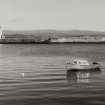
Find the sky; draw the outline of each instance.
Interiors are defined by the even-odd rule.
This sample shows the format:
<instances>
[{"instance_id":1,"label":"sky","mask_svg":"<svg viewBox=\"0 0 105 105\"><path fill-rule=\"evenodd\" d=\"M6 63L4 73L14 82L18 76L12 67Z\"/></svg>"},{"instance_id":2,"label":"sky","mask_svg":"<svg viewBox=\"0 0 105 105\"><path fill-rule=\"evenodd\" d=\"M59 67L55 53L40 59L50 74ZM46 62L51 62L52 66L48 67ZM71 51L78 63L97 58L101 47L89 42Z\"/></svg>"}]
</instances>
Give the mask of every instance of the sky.
<instances>
[{"instance_id":1,"label":"sky","mask_svg":"<svg viewBox=\"0 0 105 105\"><path fill-rule=\"evenodd\" d=\"M101 31L105 31L105 0L0 0L0 14L1 12L0 19L0 25L1 25L3 29L10 30L35 30L46 29L65 30L86 30Z\"/></svg>"}]
</instances>

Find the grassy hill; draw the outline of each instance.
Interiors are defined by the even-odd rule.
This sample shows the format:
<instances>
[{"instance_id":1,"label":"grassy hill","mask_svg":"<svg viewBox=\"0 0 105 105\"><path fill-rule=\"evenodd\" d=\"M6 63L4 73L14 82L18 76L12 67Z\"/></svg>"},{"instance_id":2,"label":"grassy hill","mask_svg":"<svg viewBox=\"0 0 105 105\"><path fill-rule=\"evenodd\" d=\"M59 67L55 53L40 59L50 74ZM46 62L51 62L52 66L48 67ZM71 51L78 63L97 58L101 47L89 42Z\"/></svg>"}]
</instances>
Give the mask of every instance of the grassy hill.
<instances>
[{"instance_id":1,"label":"grassy hill","mask_svg":"<svg viewBox=\"0 0 105 105\"><path fill-rule=\"evenodd\" d=\"M86 35L88 36L93 35L91 36L95 35L94 36L100 35L98 36L103 35L101 36L105 35L105 32L100 32L92 31L88 31L74 30L69 30L71 31L67 30L68 31L60 30L27 30L23 31L25 30L20 31L12 30L5 30L2 32L6 35L11 35L20 34L24 35L22 34L27 35L31 35L40 36L44 36L59 37L68 37L75 36L79 36L83 35L81 36Z\"/></svg>"}]
</instances>

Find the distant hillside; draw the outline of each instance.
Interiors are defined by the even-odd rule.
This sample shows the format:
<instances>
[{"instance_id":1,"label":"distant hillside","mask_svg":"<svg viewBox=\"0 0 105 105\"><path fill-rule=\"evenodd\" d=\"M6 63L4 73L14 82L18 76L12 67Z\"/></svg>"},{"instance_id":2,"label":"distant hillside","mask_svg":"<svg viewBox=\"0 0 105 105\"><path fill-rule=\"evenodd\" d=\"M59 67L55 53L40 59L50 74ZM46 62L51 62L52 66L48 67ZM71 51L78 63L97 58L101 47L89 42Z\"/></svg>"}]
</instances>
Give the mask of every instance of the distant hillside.
<instances>
[{"instance_id":1,"label":"distant hillside","mask_svg":"<svg viewBox=\"0 0 105 105\"><path fill-rule=\"evenodd\" d=\"M81 36L86 35L90 35L88 36L93 35L105 35L105 32L100 32L92 31L88 31L74 30L69 30L71 31L67 30L69 31L59 30L38 30L24 31L15 31L9 30L5 30L2 32L6 35L23 34L21 35L25 34L23 35L29 35L44 36L59 37L59 36L62 37L76 36L80 36L83 35Z\"/></svg>"}]
</instances>

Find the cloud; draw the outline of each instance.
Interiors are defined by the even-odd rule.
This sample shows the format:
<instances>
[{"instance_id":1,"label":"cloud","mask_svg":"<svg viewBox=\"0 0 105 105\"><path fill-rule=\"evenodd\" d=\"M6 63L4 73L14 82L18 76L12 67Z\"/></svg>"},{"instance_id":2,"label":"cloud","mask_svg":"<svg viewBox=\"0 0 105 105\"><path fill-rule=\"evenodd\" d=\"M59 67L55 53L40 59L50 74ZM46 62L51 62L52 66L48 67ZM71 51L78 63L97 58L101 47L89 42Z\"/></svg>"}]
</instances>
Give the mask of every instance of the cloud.
<instances>
[{"instance_id":1,"label":"cloud","mask_svg":"<svg viewBox=\"0 0 105 105\"><path fill-rule=\"evenodd\" d=\"M14 18L10 20L12 23L17 23L24 22L24 18Z\"/></svg>"}]
</instances>

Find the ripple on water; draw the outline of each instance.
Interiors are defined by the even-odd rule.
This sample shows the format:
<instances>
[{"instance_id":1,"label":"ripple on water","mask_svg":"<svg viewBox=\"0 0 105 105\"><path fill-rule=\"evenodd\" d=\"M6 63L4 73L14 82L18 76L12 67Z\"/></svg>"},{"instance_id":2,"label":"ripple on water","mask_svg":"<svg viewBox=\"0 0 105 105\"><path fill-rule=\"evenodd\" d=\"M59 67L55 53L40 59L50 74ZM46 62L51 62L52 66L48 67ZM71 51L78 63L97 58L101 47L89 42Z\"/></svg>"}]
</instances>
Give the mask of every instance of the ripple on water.
<instances>
[{"instance_id":1,"label":"ripple on water","mask_svg":"<svg viewBox=\"0 0 105 105\"><path fill-rule=\"evenodd\" d=\"M105 64L104 66L105 50L104 45L72 45L37 45L5 45L1 47L0 48L0 100L0 104L7 105L71 105L88 105L92 104L94 105L99 104L103 104L104 105L105 101L104 99L105 95ZM91 58L95 60L101 60L102 58L101 65L101 73L90 73L89 78L86 78L84 82L80 80L77 83L77 78L75 74L71 73L68 73L65 67L65 65L66 61L70 59L73 56L78 56L82 57ZM88 79L87 83L86 79Z\"/></svg>"}]
</instances>

